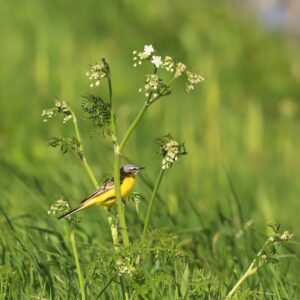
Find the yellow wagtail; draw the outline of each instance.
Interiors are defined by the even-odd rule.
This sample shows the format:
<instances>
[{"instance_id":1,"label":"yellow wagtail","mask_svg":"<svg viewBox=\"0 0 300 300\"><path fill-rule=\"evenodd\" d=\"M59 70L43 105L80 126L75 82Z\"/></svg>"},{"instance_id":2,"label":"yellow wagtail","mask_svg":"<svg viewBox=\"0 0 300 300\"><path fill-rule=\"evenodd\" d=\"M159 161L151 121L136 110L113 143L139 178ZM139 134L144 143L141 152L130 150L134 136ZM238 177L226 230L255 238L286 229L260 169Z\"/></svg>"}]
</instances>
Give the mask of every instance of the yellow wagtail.
<instances>
[{"instance_id":1,"label":"yellow wagtail","mask_svg":"<svg viewBox=\"0 0 300 300\"><path fill-rule=\"evenodd\" d=\"M114 184L113 179L109 179L101 187L88 197L84 199L81 203L81 205L76 208L71 210L59 217L59 219L63 219L68 217L77 212L87 207L94 205L101 205L109 207L114 206L116 201L115 194L115 188ZM134 185L135 181L135 175L141 170L145 167L139 167L135 165L131 164L126 164L125 166L121 167L120 171L121 189L121 195L123 199L126 198L131 191Z\"/></svg>"}]
</instances>

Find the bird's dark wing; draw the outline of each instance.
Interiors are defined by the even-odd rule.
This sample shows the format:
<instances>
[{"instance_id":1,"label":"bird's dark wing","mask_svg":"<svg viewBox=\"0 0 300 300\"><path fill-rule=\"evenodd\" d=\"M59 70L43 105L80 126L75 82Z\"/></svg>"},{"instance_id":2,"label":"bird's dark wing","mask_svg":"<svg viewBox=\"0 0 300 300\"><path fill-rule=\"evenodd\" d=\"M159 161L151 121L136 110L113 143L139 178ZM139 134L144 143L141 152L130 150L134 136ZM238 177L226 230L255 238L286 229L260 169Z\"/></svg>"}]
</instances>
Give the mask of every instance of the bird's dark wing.
<instances>
[{"instance_id":1,"label":"bird's dark wing","mask_svg":"<svg viewBox=\"0 0 300 300\"><path fill-rule=\"evenodd\" d=\"M82 199L81 203L87 202L86 201L94 198L104 193L105 192L114 188L114 183L113 178L109 178L111 179L107 179L100 188L83 200Z\"/></svg>"}]
</instances>

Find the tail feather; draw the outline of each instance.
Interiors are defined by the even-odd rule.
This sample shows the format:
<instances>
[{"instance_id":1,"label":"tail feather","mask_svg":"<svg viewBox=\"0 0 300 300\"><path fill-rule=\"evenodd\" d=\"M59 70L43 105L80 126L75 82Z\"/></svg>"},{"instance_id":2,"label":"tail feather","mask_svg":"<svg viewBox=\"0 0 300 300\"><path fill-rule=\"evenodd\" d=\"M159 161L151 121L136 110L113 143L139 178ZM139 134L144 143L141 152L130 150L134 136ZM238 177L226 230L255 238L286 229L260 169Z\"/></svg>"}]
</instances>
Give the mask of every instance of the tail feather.
<instances>
[{"instance_id":1,"label":"tail feather","mask_svg":"<svg viewBox=\"0 0 300 300\"><path fill-rule=\"evenodd\" d=\"M78 207L69 211L58 218L60 220L62 220L70 216L86 207L86 205L82 205Z\"/></svg>"}]
</instances>

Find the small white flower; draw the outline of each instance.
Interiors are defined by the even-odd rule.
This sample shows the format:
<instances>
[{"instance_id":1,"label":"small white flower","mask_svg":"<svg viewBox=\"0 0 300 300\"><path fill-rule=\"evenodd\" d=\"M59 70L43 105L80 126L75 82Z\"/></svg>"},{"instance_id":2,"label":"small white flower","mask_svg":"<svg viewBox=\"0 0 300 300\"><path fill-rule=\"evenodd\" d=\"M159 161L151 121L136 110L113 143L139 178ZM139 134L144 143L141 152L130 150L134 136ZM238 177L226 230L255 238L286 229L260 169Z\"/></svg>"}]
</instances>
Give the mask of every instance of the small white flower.
<instances>
[{"instance_id":1,"label":"small white flower","mask_svg":"<svg viewBox=\"0 0 300 300\"><path fill-rule=\"evenodd\" d=\"M154 49L152 45L145 45L144 48L144 53L149 56L154 52Z\"/></svg>"},{"instance_id":2,"label":"small white flower","mask_svg":"<svg viewBox=\"0 0 300 300\"><path fill-rule=\"evenodd\" d=\"M155 65L156 68L158 68L162 65L162 61L161 56L153 56L151 62L151 63Z\"/></svg>"}]
</instances>

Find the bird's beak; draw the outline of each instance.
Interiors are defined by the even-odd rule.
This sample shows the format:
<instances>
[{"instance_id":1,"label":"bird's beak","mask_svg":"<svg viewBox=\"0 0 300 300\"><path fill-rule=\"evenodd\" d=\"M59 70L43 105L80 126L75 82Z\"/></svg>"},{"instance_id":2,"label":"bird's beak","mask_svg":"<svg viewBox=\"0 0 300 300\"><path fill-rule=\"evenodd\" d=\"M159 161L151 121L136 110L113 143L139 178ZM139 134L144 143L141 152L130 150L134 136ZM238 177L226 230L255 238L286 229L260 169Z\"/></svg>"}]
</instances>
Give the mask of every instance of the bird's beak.
<instances>
[{"instance_id":1,"label":"bird's beak","mask_svg":"<svg viewBox=\"0 0 300 300\"><path fill-rule=\"evenodd\" d=\"M145 167L139 167L139 171L145 169Z\"/></svg>"}]
</instances>

